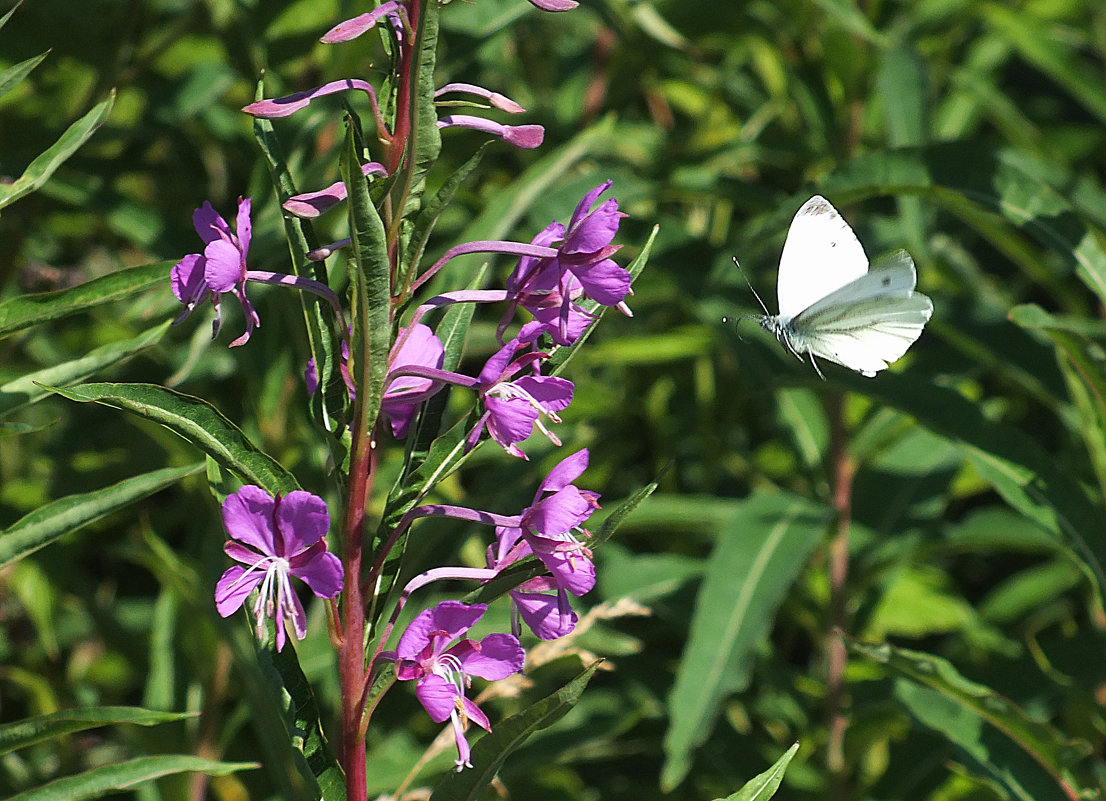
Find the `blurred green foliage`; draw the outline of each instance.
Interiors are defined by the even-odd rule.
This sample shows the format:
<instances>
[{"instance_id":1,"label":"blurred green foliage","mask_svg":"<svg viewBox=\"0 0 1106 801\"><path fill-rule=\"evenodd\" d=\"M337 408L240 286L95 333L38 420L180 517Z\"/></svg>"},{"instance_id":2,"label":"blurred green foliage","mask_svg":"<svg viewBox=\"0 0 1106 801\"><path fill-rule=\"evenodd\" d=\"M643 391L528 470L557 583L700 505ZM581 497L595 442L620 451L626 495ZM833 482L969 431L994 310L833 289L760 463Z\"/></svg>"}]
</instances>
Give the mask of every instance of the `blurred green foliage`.
<instances>
[{"instance_id":1,"label":"blurred green foliage","mask_svg":"<svg viewBox=\"0 0 1106 801\"><path fill-rule=\"evenodd\" d=\"M527 240L554 218L565 220L582 192L611 177L623 210L623 258L660 223L649 267L635 286L632 320L611 313L567 369L578 391L559 433L567 448L591 448L587 481L610 506L663 473L660 488L597 553L596 620L575 645L608 661L571 714L509 758L499 780L523 798L663 798L662 781L683 799L725 797L799 741L779 798L1044 799L1102 790L1106 744L1103 573L1106 556L1106 380L1102 308L1106 295L1106 6L1094 0L851 2L847 0L589 0L570 14L541 14L522 0L455 0L443 8L439 80L477 83L516 98L547 131L543 149L522 153L494 143L434 233L431 257L476 231ZM64 0L28 0L0 32L0 69L50 51L23 86L0 99L0 174L13 179L73 122L116 90L110 119L39 191L4 209L0 224L0 299L65 287L195 250L190 212L206 198L226 213L238 195L254 196L254 267L288 270L276 201L245 114L263 70L268 97L342 77L374 77L372 48L320 46L318 35L363 7L339 0L96 0L77 13ZM0 572L0 721L76 706L126 704L201 715L148 730L125 726L63 737L0 757L0 787L13 791L137 755L171 751L266 763L264 770L213 778L212 798L298 797L271 701L260 695L249 634L240 618L218 619L210 595L224 564L218 508L200 476L84 527ZM870 255L907 246L937 310L920 341L890 373L869 381L828 365L826 383L752 325L720 322L758 309L730 259L736 255L770 306L777 258L792 213L817 190L851 219ZM290 292L255 292L263 324L243 353L209 341L206 320L191 320L97 380L160 382L207 399L315 492L328 488L326 453L309 425L301 373L308 352ZM196 451L167 430L102 407L51 397L8 413L0 446L0 527L54 500L197 459ZM177 313L167 282L144 296L0 339L0 384L133 338ZM826 713L826 638L833 621L827 563L835 469L830 430L840 423L854 464L846 631L861 641L888 642L898 650L853 646L847 676L847 728L835 763ZM409 693L391 692L376 717L370 743L370 791L392 791L436 733ZM536 446L529 464L479 457L447 485L448 501L513 514L560 452ZM336 181L342 107L337 100L275 125L302 190ZM412 537L407 558L481 562L484 532L433 520ZM296 649L333 729L336 685L319 607L312 635ZM493 720L557 688L581 669L578 655L554 653L516 697L492 702ZM439 183L482 143L475 132L445 131ZM135 792L144 799L185 797L188 779L166 779ZM432 783L450 761L440 754L416 783ZM782 551L768 537L788 520ZM342 236L340 214L319 229Z\"/></svg>"}]
</instances>

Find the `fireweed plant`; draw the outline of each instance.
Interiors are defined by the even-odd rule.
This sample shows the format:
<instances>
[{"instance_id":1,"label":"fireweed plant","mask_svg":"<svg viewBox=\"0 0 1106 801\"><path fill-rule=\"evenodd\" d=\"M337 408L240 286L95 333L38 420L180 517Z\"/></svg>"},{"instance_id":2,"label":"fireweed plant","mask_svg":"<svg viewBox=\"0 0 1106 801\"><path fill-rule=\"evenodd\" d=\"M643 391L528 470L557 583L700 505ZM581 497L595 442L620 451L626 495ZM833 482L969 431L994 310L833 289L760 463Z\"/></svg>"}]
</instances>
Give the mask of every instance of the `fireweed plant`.
<instances>
[{"instance_id":1,"label":"fireweed plant","mask_svg":"<svg viewBox=\"0 0 1106 801\"><path fill-rule=\"evenodd\" d=\"M205 201L192 218L203 246L171 268L171 290L184 307L178 322L209 302L214 308L213 338L219 336L225 295L233 296L245 317L245 331L228 344L245 347L263 323L246 294L252 283L266 283L301 290L312 357L304 373L314 416L330 447L342 508L336 518L336 550L327 547L332 518L323 497L300 488L291 477L249 481L224 496L222 513L231 565L213 590L219 615L249 614L263 657L275 665L291 698L289 728L323 797L366 798L366 748L374 709L388 688L409 686L432 721L448 725L456 748L455 770L497 763L511 747L491 740L482 756L468 742L473 725L490 732L496 726L472 698L473 678L496 683L524 669L524 640L556 640L571 634L579 620L571 602L596 584L587 520L599 507L599 493L575 485L589 465L586 448L567 455L545 476L529 507L512 514L427 502L436 485L486 443L508 459L528 459L524 446L535 433L560 446L555 427L570 408L575 386L556 373L609 306L628 316L632 276L643 266L648 247L628 269L615 260L621 212L609 180L585 194L564 222L554 220L528 242L480 241L456 244L432 262L424 256L429 233L458 186L474 171L483 148L429 197L423 190L441 147L441 130L456 127L478 130L518 149L538 148L545 137L541 125L497 123L496 114L524 115L522 106L495 91L463 82L434 85L439 6L435 1L397 0L334 26L321 41L339 46L371 33L381 39L392 65L381 87L357 78L340 79L283 97L260 99L245 107L273 173L296 271L286 275L250 267L251 198L240 198L231 223ZM276 120L297 113L319 97L350 92L338 181L318 191L298 192L278 153ZM297 585L324 600L341 690L340 758L330 758L310 692L304 687L291 643L307 635L308 619ZM421 518L450 517L488 532L485 566L430 565L400 588L397 583L404 545ZM482 288L483 271L468 288L434 293L435 276L451 259L471 253L502 254L515 263L502 289ZM575 702L594 665L551 699L530 707L505 725L534 731L550 724ZM458 370L469 322L478 308L492 309L495 341L481 343L492 355L474 376ZM380 458L404 459L378 522L367 514ZM311 219L343 204L349 218L349 237L321 246L312 233ZM510 604L510 630L472 639L465 635L493 602ZM415 611L427 584L469 585L469 595ZM447 420L444 391L448 386L472 399L471 414ZM325 261L332 256L348 261L348 287L332 287ZM597 538L602 539L651 488L645 489L612 514ZM568 11L577 4L567 0L529 0L542 11ZM459 98L471 114L440 114L443 98ZM364 126L353 109L364 99L371 115ZM387 437L404 442L404 449L381 447Z\"/></svg>"}]
</instances>

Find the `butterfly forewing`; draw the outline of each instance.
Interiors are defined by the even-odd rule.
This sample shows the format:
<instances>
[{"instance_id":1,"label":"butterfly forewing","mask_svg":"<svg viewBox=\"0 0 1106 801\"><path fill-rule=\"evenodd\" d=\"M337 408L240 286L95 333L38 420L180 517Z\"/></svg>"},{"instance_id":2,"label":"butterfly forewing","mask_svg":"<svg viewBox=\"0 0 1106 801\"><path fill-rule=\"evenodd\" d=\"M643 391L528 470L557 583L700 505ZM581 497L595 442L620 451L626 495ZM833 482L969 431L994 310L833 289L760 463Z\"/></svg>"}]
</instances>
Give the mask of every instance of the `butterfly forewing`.
<instances>
[{"instance_id":1,"label":"butterfly forewing","mask_svg":"<svg viewBox=\"0 0 1106 801\"><path fill-rule=\"evenodd\" d=\"M806 202L795 215L787 236L780 262L777 288L780 317L785 319L793 317L833 292L864 275L868 270L868 260L863 248L852 230L832 205L823 197L816 195Z\"/></svg>"}]
</instances>

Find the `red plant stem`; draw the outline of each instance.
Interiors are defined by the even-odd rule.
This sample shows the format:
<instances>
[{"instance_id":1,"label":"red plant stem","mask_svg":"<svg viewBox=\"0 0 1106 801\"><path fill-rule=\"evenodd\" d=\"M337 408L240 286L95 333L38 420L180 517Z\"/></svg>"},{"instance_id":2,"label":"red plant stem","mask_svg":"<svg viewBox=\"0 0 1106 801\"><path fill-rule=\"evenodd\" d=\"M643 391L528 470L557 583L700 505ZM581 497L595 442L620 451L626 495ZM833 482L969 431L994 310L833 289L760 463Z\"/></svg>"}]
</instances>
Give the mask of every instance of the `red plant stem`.
<instances>
[{"instance_id":1,"label":"red plant stem","mask_svg":"<svg viewBox=\"0 0 1106 801\"><path fill-rule=\"evenodd\" d=\"M364 649L365 607L361 586L363 531L372 464L371 432L365 432L365 416L360 414L355 417L352 435L353 446L347 500L342 529L345 573L342 600L343 635L339 655L339 673L342 701L342 763L345 774L348 801L367 801L366 742L360 731L362 711L362 691L365 681L365 653Z\"/></svg>"},{"instance_id":2,"label":"red plant stem","mask_svg":"<svg viewBox=\"0 0 1106 801\"><path fill-rule=\"evenodd\" d=\"M848 701L845 688L846 648L841 636L848 623L847 588L852 491L856 465L848 451L848 434L844 419L844 403L842 394L836 392L828 402L831 431L830 456L833 486L832 502L836 513L836 529L829 546L830 609L824 644L827 677L826 700L828 735L826 762L833 787L831 798L844 798L848 796L847 779L845 775L844 738L848 723L846 709Z\"/></svg>"}]
</instances>

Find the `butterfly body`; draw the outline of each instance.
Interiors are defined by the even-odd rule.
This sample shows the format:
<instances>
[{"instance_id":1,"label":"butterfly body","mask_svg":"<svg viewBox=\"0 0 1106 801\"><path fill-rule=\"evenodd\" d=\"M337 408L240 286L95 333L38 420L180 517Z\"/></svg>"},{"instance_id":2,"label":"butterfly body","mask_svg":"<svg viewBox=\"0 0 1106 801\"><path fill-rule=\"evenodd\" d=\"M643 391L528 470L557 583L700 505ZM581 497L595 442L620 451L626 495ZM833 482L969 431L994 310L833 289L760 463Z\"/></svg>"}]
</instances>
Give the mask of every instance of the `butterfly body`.
<instances>
[{"instance_id":1,"label":"butterfly body","mask_svg":"<svg viewBox=\"0 0 1106 801\"><path fill-rule=\"evenodd\" d=\"M815 356L837 363L871 378L902 356L920 335L934 308L928 296L915 292L916 273L912 257L902 250L869 270L868 258L852 230L828 201L817 195L804 204L793 219L781 258L778 281L779 315L765 314L759 322L800 359L809 356L817 371Z\"/></svg>"}]
</instances>

